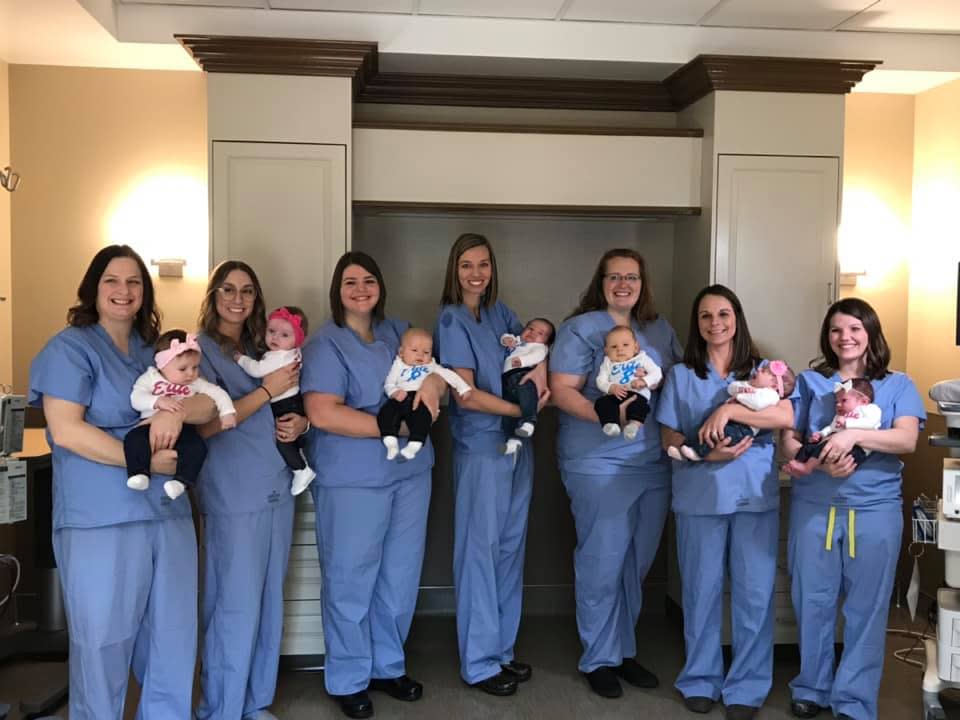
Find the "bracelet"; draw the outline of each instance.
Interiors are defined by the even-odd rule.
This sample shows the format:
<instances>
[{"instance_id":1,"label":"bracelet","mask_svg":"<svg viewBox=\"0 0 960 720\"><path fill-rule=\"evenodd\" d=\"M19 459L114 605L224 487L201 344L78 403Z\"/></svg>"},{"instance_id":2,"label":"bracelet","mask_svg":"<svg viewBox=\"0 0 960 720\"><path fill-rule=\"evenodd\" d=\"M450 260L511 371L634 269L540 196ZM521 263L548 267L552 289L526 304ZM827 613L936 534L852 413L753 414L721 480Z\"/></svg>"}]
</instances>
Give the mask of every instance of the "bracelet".
<instances>
[{"instance_id":1,"label":"bracelet","mask_svg":"<svg viewBox=\"0 0 960 720\"><path fill-rule=\"evenodd\" d=\"M268 401L272 403L273 396L267 388L263 385L262 385L258 388L263 390L268 396Z\"/></svg>"}]
</instances>

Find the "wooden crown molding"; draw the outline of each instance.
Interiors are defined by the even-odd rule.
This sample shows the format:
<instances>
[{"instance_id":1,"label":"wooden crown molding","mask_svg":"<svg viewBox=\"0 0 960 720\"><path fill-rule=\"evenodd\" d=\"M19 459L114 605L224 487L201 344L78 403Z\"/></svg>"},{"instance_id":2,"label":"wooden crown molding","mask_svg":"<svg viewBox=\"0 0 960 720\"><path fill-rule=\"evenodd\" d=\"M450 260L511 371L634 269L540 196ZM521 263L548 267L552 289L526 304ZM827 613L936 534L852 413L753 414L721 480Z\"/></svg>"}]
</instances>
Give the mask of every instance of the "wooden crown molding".
<instances>
[{"instance_id":1,"label":"wooden crown molding","mask_svg":"<svg viewBox=\"0 0 960 720\"><path fill-rule=\"evenodd\" d=\"M362 215L401 214L457 214L491 216L547 216L610 219L671 219L679 217L694 217L701 215L701 207L661 206L569 205L523 204L453 203L437 202L373 201L361 201L353 200L352 207L355 213Z\"/></svg>"},{"instance_id":2,"label":"wooden crown molding","mask_svg":"<svg viewBox=\"0 0 960 720\"><path fill-rule=\"evenodd\" d=\"M880 61L864 61L720 55L700 55L662 81L605 80L379 72L377 43L363 42L232 36L179 35L175 36L205 72L351 77L353 81L355 101L365 103L666 112L675 112L716 90L846 94Z\"/></svg>"},{"instance_id":3,"label":"wooden crown molding","mask_svg":"<svg viewBox=\"0 0 960 720\"><path fill-rule=\"evenodd\" d=\"M675 109L681 109L710 93L719 90L807 93L846 94L862 79L863 75L876 67L882 61L870 61L719 55L700 55L676 71L663 81L673 101Z\"/></svg>"},{"instance_id":4,"label":"wooden crown molding","mask_svg":"<svg viewBox=\"0 0 960 720\"><path fill-rule=\"evenodd\" d=\"M496 133L582 135L646 137L690 137L699 138L705 136L702 128L677 128L594 126L579 125L575 126L532 124L521 124L463 123L383 120L353 120L353 129L390 129L395 130Z\"/></svg>"}]
</instances>

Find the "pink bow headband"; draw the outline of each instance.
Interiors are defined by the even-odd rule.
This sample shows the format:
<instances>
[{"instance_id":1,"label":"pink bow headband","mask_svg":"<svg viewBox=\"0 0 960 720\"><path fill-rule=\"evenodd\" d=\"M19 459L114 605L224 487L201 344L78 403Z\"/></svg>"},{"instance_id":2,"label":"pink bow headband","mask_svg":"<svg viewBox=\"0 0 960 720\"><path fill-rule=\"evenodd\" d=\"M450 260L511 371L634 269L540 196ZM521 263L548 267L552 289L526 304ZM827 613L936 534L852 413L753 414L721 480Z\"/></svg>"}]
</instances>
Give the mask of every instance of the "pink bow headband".
<instances>
[{"instance_id":1,"label":"pink bow headband","mask_svg":"<svg viewBox=\"0 0 960 720\"><path fill-rule=\"evenodd\" d=\"M305 334L303 330L300 317L292 313L285 307L281 307L274 311L269 315L268 320L281 319L290 323L293 328L295 337L295 347L301 347L305 338Z\"/></svg>"},{"instance_id":2,"label":"pink bow headband","mask_svg":"<svg viewBox=\"0 0 960 720\"><path fill-rule=\"evenodd\" d=\"M188 333L184 342L177 339L173 339L168 349L156 353L154 359L157 369L162 369L176 357L186 352L193 351L200 353L201 349L197 341L197 335Z\"/></svg>"},{"instance_id":3,"label":"pink bow headband","mask_svg":"<svg viewBox=\"0 0 960 720\"><path fill-rule=\"evenodd\" d=\"M773 360L768 363L768 367L771 373L775 376L777 383L778 395L782 398L784 394L784 389L783 378L789 369L787 363L781 360Z\"/></svg>"}]
</instances>

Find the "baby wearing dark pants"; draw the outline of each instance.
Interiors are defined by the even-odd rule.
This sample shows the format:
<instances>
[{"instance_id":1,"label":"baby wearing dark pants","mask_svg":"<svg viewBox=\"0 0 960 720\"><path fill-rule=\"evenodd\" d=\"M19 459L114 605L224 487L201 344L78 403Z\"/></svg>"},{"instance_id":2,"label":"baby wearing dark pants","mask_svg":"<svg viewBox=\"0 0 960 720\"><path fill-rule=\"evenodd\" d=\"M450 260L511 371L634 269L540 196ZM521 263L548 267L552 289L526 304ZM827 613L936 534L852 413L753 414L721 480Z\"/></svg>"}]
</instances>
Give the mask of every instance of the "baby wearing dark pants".
<instances>
[{"instance_id":1,"label":"baby wearing dark pants","mask_svg":"<svg viewBox=\"0 0 960 720\"><path fill-rule=\"evenodd\" d=\"M383 444L387 450L387 460L393 460L399 454L407 460L413 459L426 441L433 419L427 407L421 403L415 410L413 406L414 398L426 377L432 374L438 375L456 390L461 397L466 396L473 388L454 372L437 364L432 358L432 337L426 330L411 327L403 334L397 356L384 383L384 391L388 398L378 412L377 421ZM405 422L409 431L409 439L403 450L399 450L399 433L401 422Z\"/></svg>"},{"instance_id":2,"label":"baby wearing dark pants","mask_svg":"<svg viewBox=\"0 0 960 720\"><path fill-rule=\"evenodd\" d=\"M520 448L520 441L516 438L528 438L534 434L537 421L539 398L536 384L532 381L524 383L524 379L535 367L544 362L555 337L555 329L552 323L544 318L535 318L527 323L519 336L507 333L501 336L500 343L509 350L504 362L501 383L501 394L504 399L520 406L521 418L503 417L502 427L506 438L505 455L514 453Z\"/></svg>"},{"instance_id":3,"label":"baby wearing dark pants","mask_svg":"<svg viewBox=\"0 0 960 720\"><path fill-rule=\"evenodd\" d=\"M651 389L657 388L662 380L662 370L640 347L633 329L627 326L616 326L606 334L604 350L606 356L597 374L596 385L604 394L593 403L603 431L610 438L621 434L620 418L621 405L630 397L636 397L625 409L627 423L623 429L624 438L634 440L650 411Z\"/></svg>"}]
</instances>

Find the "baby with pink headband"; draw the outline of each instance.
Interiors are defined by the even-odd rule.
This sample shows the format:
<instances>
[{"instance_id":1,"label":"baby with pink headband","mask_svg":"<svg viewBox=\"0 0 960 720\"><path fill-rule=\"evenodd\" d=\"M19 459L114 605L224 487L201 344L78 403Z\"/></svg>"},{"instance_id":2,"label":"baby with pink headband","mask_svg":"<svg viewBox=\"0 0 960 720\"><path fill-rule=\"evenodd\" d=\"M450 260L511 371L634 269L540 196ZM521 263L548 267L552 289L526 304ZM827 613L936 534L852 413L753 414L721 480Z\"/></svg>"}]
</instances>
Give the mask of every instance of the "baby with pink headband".
<instances>
[{"instance_id":1,"label":"baby with pink headband","mask_svg":"<svg viewBox=\"0 0 960 720\"><path fill-rule=\"evenodd\" d=\"M301 360L301 351L308 329L308 322L304 312L296 306L283 306L269 313L265 337L268 350L259 361L238 353L234 359L250 377L261 378L282 367ZM278 450L286 463L293 471L291 495L299 495L308 487L316 475L307 463L303 454L304 440L302 435L293 441L276 443ZM275 419L291 413L305 417L303 402L298 385L285 392L271 397L271 409Z\"/></svg>"},{"instance_id":2,"label":"baby with pink headband","mask_svg":"<svg viewBox=\"0 0 960 720\"><path fill-rule=\"evenodd\" d=\"M182 399L198 394L208 395L215 403L219 412L222 428L227 429L236 427L236 411L228 394L221 388L200 377L199 369L201 350L195 335L179 330L170 330L157 339L154 364L136 380L131 395L131 405L145 420L160 411L179 411L182 407ZM177 453L177 468L174 477L164 483L164 492L173 500L185 492L186 485L194 485L206 456L206 446L193 425L184 424L174 446ZM143 491L149 488L151 451L149 437L149 424L140 424L124 437L124 450L128 476L127 486L135 490Z\"/></svg>"},{"instance_id":3,"label":"baby with pink headband","mask_svg":"<svg viewBox=\"0 0 960 720\"><path fill-rule=\"evenodd\" d=\"M775 405L782 399L789 397L795 388L796 378L794 373L787 363L781 360L762 361L748 381L733 381L726 387L729 398L726 402L736 402L751 410L758 412ZM693 438L681 447L668 447L667 454L672 458L679 461L688 460L699 463L714 448L708 444L699 442L698 438ZM758 428L736 422L729 422L724 429L724 438L730 438L730 445L734 445L749 436L754 436L759 432Z\"/></svg>"}]
</instances>

